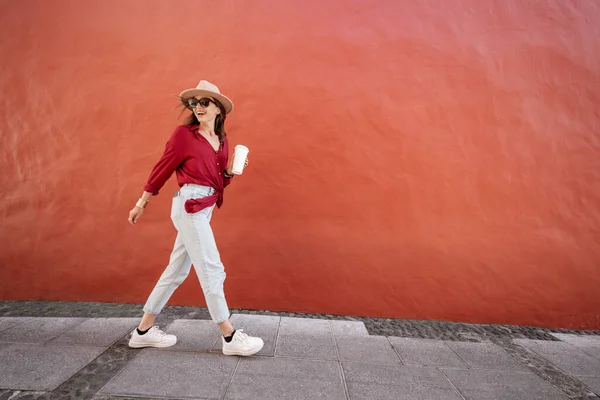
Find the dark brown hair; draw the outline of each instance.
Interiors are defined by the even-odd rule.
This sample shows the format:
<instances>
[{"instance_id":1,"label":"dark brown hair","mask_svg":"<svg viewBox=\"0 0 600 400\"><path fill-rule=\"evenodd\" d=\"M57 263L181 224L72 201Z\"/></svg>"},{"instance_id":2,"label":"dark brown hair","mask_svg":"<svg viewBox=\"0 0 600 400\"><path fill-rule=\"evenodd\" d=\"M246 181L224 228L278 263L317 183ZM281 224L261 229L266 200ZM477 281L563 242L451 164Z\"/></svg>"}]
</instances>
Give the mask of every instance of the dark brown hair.
<instances>
[{"instance_id":1,"label":"dark brown hair","mask_svg":"<svg viewBox=\"0 0 600 400\"><path fill-rule=\"evenodd\" d=\"M222 112L215 117L215 127L214 125L215 132L221 142L225 140L226 134L225 127L226 113L224 107L217 99L211 98L211 99L220 110ZM189 126L199 125L199 122L195 114L193 113L187 117L184 122L184 125Z\"/></svg>"}]
</instances>

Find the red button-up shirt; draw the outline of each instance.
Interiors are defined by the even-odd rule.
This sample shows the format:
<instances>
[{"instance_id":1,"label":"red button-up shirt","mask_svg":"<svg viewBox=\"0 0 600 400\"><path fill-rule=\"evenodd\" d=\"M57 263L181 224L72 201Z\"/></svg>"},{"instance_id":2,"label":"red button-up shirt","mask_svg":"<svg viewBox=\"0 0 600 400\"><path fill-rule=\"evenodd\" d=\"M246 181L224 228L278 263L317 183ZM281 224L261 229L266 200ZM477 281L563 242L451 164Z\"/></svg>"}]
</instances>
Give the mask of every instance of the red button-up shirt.
<instances>
[{"instance_id":1,"label":"red button-up shirt","mask_svg":"<svg viewBox=\"0 0 600 400\"><path fill-rule=\"evenodd\" d=\"M192 213L215 204L220 208L223 201L223 189L231 183L231 178L224 177L223 173L227 166L228 160L228 141L226 137L216 152L209 141L198 132L199 126L186 126L182 125L177 127L166 144L163 155L152 170L144 190L156 196L162 187L175 171L177 180L180 187L187 183L211 187L215 189L215 194L199 199L187 200L185 206L187 212Z\"/></svg>"}]
</instances>

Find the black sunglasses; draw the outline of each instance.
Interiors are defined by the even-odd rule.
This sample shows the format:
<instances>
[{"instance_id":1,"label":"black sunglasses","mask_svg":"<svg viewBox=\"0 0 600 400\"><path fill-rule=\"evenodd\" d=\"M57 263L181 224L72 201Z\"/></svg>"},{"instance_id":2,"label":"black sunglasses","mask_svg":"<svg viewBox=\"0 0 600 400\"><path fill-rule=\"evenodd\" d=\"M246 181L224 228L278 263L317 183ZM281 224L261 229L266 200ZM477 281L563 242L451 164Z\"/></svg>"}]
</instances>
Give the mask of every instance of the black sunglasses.
<instances>
[{"instance_id":1,"label":"black sunglasses","mask_svg":"<svg viewBox=\"0 0 600 400\"><path fill-rule=\"evenodd\" d=\"M200 99L192 98L188 99L187 102L188 106L193 109L197 107L198 103L202 108L207 108L211 102L216 105L216 103L210 98L204 97Z\"/></svg>"}]
</instances>

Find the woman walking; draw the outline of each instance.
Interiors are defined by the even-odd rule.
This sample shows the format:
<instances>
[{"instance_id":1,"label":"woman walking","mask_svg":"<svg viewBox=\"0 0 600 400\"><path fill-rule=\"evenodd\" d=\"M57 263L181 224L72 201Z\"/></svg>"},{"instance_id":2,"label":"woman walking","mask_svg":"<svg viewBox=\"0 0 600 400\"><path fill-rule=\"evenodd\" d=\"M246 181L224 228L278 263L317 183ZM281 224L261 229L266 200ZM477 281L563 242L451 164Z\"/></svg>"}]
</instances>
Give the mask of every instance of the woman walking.
<instances>
[{"instance_id":1,"label":"woman walking","mask_svg":"<svg viewBox=\"0 0 600 400\"><path fill-rule=\"evenodd\" d=\"M212 320L218 325L222 333L223 354L248 356L257 353L264 345L262 339L246 335L241 330L236 331L229 320L230 314L225 297L223 286L226 275L217 248L210 223L215 204L219 209L223 202L223 189L230 184L233 177L232 166L228 156L228 142L225 131L225 116L233 110L233 104L230 99L220 93L218 87L203 79L196 88L185 90L179 95L184 106L192 111L185 124L177 127L166 145L163 155L152 170L141 197L129 214L129 221L133 226L138 223L151 197L156 194L175 171L180 189L172 199L171 218L178 233L169 263L150 295L143 309L144 313L138 328L133 331L129 343L129 347L170 347L178 341L175 335L167 334L154 325L155 320L177 287L186 279L193 264L198 276Z\"/></svg>"}]
</instances>

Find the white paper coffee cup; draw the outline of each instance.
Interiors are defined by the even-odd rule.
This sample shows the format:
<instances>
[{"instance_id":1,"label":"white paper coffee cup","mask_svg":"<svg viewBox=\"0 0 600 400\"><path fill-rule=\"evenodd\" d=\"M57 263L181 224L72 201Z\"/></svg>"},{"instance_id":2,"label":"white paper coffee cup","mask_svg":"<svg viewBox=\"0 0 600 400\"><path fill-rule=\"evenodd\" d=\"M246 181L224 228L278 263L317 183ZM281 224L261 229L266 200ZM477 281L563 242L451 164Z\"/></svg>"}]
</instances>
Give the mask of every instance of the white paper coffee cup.
<instances>
[{"instance_id":1,"label":"white paper coffee cup","mask_svg":"<svg viewBox=\"0 0 600 400\"><path fill-rule=\"evenodd\" d=\"M246 146L237 144L234 149L234 160L232 168L232 173L238 175L242 174L245 164L246 159L249 152L249 150Z\"/></svg>"}]
</instances>

